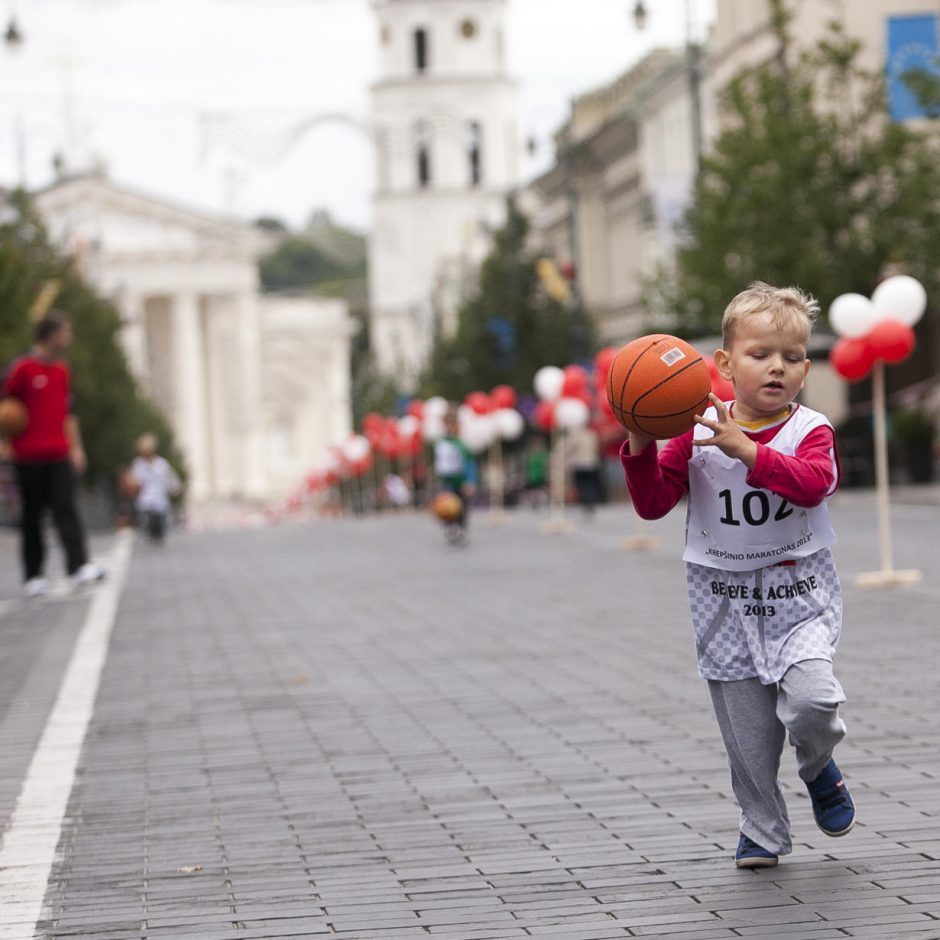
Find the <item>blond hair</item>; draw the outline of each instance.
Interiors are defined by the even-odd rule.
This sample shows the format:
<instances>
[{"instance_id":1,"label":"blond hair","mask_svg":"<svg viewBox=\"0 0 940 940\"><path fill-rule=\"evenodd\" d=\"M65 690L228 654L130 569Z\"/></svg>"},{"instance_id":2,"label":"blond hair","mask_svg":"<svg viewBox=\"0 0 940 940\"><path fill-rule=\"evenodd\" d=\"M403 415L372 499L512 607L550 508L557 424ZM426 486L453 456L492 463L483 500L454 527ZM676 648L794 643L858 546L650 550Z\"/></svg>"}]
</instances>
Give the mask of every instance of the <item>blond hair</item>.
<instances>
[{"instance_id":1,"label":"blond hair","mask_svg":"<svg viewBox=\"0 0 940 940\"><path fill-rule=\"evenodd\" d=\"M776 328L781 329L795 326L803 330L806 343L819 313L819 304L817 300L797 287L778 288L757 280L735 296L725 309L722 320L722 334L724 348L729 349L740 325L751 317L760 314L768 314Z\"/></svg>"}]
</instances>

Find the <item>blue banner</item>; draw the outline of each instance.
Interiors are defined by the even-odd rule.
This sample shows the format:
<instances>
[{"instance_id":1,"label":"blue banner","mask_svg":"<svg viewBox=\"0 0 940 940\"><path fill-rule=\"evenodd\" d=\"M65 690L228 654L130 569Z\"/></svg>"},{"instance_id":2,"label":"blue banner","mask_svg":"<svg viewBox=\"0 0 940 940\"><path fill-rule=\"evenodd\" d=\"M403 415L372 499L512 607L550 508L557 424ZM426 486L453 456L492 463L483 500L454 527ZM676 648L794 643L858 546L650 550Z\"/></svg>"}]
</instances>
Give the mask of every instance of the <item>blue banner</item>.
<instances>
[{"instance_id":1,"label":"blue banner","mask_svg":"<svg viewBox=\"0 0 940 940\"><path fill-rule=\"evenodd\" d=\"M937 19L935 15L890 16L887 21L887 58L886 67L890 116L897 121L928 116L901 77L905 72L917 69L925 69L940 79L940 68L938 64Z\"/></svg>"}]
</instances>

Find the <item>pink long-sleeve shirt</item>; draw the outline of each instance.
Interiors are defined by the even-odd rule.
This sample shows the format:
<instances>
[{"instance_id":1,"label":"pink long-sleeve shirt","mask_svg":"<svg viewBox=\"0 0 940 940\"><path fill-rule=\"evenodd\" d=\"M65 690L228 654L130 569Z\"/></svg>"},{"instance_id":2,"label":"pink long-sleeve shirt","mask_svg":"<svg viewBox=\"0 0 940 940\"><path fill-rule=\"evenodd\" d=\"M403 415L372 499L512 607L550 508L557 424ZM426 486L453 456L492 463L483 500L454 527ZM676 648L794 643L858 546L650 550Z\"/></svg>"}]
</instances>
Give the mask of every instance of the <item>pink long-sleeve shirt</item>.
<instances>
[{"instance_id":1,"label":"pink long-sleeve shirt","mask_svg":"<svg viewBox=\"0 0 940 940\"><path fill-rule=\"evenodd\" d=\"M774 492L793 504L805 508L815 507L834 491L838 483L839 467L833 431L828 427L819 427L810 432L799 445L794 456L786 455L766 446L784 426L785 422L753 433L743 429L747 436L758 444L756 463L745 478L749 485ZM666 515L689 490L688 463L693 453L693 429L682 436L669 440L658 453L655 440L635 456L629 452L629 440L624 442L620 454L627 484L636 512L644 519L657 519Z\"/></svg>"}]
</instances>

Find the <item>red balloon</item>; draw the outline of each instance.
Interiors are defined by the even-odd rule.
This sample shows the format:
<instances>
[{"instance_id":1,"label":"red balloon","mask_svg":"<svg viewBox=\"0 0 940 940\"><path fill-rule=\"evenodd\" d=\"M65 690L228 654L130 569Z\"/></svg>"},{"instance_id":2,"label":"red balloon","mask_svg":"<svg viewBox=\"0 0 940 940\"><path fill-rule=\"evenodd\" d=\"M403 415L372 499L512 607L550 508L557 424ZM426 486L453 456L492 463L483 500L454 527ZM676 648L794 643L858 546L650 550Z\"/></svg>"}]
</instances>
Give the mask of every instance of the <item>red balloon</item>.
<instances>
[{"instance_id":1,"label":"red balloon","mask_svg":"<svg viewBox=\"0 0 940 940\"><path fill-rule=\"evenodd\" d=\"M490 397L493 407L498 409L509 408L514 408L517 402L517 395L515 391L511 386L505 385L498 385L491 390Z\"/></svg>"},{"instance_id":2,"label":"red balloon","mask_svg":"<svg viewBox=\"0 0 940 940\"><path fill-rule=\"evenodd\" d=\"M424 404L422 400L418 399L412 399L407 406L406 413L419 419L423 419Z\"/></svg>"},{"instance_id":3,"label":"red balloon","mask_svg":"<svg viewBox=\"0 0 940 940\"><path fill-rule=\"evenodd\" d=\"M613 362L616 357L618 350L613 347L605 347L597 353L594 360L595 376L598 385L605 385L607 380L610 369Z\"/></svg>"},{"instance_id":4,"label":"red balloon","mask_svg":"<svg viewBox=\"0 0 940 940\"><path fill-rule=\"evenodd\" d=\"M489 413L492 409L492 403L489 396L479 391L475 391L468 394L463 402L477 414L481 415Z\"/></svg>"},{"instance_id":5,"label":"red balloon","mask_svg":"<svg viewBox=\"0 0 940 940\"><path fill-rule=\"evenodd\" d=\"M369 413L364 416L362 424L364 431L378 431L383 425L385 419L380 415L376 413Z\"/></svg>"},{"instance_id":6,"label":"red balloon","mask_svg":"<svg viewBox=\"0 0 940 940\"><path fill-rule=\"evenodd\" d=\"M550 401L540 401L536 406L533 416L534 424L542 430L546 431L551 430L554 426L555 421L554 408L554 403Z\"/></svg>"},{"instance_id":7,"label":"red balloon","mask_svg":"<svg viewBox=\"0 0 940 940\"><path fill-rule=\"evenodd\" d=\"M857 381L864 378L872 368L875 358L874 352L866 336L860 338L842 337L835 343L830 352L830 363L837 373L849 381Z\"/></svg>"},{"instance_id":8,"label":"red balloon","mask_svg":"<svg viewBox=\"0 0 940 940\"><path fill-rule=\"evenodd\" d=\"M713 358L705 355L705 360L708 366L711 379L712 393L723 401L729 401L735 399L735 393L732 383L721 375Z\"/></svg>"},{"instance_id":9,"label":"red balloon","mask_svg":"<svg viewBox=\"0 0 940 940\"><path fill-rule=\"evenodd\" d=\"M909 356L915 347L916 340L914 332L911 327L898 321L890 320L884 320L875 324L866 337L875 358L881 359L890 364L895 364L901 362Z\"/></svg>"},{"instance_id":10,"label":"red balloon","mask_svg":"<svg viewBox=\"0 0 940 940\"><path fill-rule=\"evenodd\" d=\"M563 369L564 376L561 394L561 397L580 397L586 389L588 384L588 375L585 369L577 365L569 365Z\"/></svg>"}]
</instances>

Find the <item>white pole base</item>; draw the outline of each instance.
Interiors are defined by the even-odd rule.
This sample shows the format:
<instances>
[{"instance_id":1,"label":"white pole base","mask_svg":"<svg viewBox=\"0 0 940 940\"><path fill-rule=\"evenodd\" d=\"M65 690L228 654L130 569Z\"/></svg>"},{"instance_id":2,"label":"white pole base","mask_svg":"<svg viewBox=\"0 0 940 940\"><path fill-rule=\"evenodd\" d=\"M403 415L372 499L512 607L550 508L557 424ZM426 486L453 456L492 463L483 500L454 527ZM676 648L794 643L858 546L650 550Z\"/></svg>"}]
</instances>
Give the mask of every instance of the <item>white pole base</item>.
<instances>
[{"instance_id":1,"label":"white pole base","mask_svg":"<svg viewBox=\"0 0 940 940\"><path fill-rule=\"evenodd\" d=\"M493 527L506 525L511 521L509 514L502 510L489 510L484 517L484 524Z\"/></svg>"},{"instance_id":2,"label":"white pole base","mask_svg":"<svg viewBox=\"0 0 940 940\"><path fill-rule=\"evenodd\" d=\"M541 527L541 531L546 534L567 534L575 531L575 526L570 522L562 518L547 520Z\"/></svg>"},{"instance_id":3,"label":"white pole base","mask_svg":"<svg viewBox=\"0 0 940 940\"><path fill-rule=\"evenodd\" d=\"M916 569L896 570L892 569L860 573L856 577L856 584L860 587L867 588L890 587L902 586L916 583L922 581L922 572Z\"/></svg>"},{"instance_id":4,"label":"white pole base","mask_svg":"<svg viewBox=\"0 0 940 940\"><path fill-rule=\"evenodd\" d=\"M620 546L622 549L630 551L648 551L657 548L660 543L660 539L656 537L643 534L639 534L625 538L621 541Z\"/></svg>"}]
</instances>

